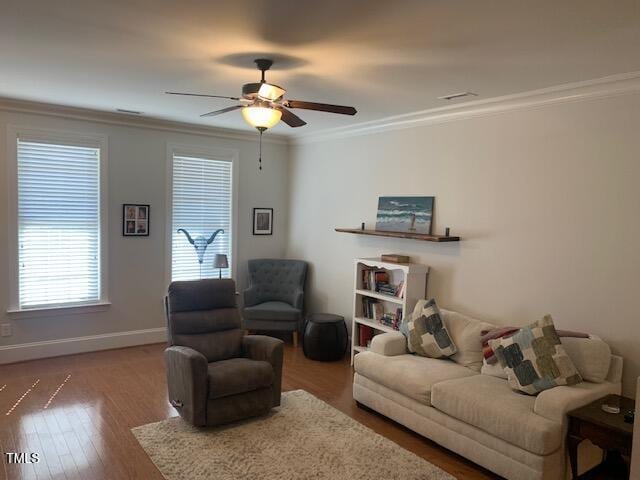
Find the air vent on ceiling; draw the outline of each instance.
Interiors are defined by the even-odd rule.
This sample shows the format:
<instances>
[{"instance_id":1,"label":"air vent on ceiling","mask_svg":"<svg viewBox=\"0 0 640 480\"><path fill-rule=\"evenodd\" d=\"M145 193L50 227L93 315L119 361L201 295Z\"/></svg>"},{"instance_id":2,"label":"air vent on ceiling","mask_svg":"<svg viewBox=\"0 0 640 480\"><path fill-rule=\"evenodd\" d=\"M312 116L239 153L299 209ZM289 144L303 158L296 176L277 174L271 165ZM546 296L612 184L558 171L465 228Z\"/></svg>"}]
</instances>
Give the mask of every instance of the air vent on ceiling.
<instances>
[{"instance_id":1,"label":"air vent on ceiling","mask_svg":"<svg viewBox=\"0 0 640 480\"><path fill-rule=\"evenodd\" d=\"M478 94L472 92L466 91L464 92L460 92L438 97L439 100L451 100L465 97L470 96L478 96Z\"/></svg>"},{"instance_id":2,"label":"air vent on ceiling","mask_svg":"<svg viewBox=\"0 0 640 480\"><path fill-rule=\"evenodd\" d=\"M121 109L119 108L115 110L118 111L116 112L122 113L134 115L140 115L143 113L139 111L130 110L126 109Z\"/></svg>"}]
</instances>

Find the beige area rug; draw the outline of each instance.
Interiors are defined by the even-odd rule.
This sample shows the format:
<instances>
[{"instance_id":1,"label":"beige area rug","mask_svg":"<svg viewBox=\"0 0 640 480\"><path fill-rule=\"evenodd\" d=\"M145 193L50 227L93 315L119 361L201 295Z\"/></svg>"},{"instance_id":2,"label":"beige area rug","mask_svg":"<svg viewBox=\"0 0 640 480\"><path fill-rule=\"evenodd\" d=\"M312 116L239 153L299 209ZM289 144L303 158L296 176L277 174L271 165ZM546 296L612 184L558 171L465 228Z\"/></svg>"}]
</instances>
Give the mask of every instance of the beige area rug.
<instances>
[{"instance_id":1,"label":"beige area rug","mask_svg":"<svg viewBox=\"0 0 640 480\"><path fill-rule=\"evenodd\" d=\"M191 426L178 417L131 429L134 435L167 480L214 480L301 479L343 480L350 479L371 480L375 479L420 480L453 480L454 477L366 427L305 391L283 392L282 405L269 415L226 426L200 429Z\"/></svg>"}]
</instances>

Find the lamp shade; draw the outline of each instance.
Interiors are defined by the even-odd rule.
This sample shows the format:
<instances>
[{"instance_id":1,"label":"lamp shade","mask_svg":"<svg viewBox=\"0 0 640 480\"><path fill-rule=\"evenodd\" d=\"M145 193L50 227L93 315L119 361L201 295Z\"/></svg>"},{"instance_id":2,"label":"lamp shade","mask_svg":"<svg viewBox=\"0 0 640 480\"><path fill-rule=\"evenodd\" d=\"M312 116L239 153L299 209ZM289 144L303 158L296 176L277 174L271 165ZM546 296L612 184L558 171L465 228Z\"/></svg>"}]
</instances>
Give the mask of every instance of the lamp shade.
<instances>
[{"instance_id":1,"label":"lamp shade","mask_svg":"<svg viewBox=\"0 0 640 480\"><path fill-rule=\"evenodd\" d=\"M227 255L225 254L216 254L214 260L214 268L228 268L228 262Z\"/></svg>"},{"instance_id":2,"label":"lamp shade","mask_svg":"<svg viewBox=\"0 0 640 480\"><path fill-rule=\"evenodd\" d=\"M282 115L282 112L273 108L256 106L252 106L250 107L244 107L242 110L243 117L247 123L253 127L267 129L276 125L279 121Z\"/></svg>"}]
</instances>

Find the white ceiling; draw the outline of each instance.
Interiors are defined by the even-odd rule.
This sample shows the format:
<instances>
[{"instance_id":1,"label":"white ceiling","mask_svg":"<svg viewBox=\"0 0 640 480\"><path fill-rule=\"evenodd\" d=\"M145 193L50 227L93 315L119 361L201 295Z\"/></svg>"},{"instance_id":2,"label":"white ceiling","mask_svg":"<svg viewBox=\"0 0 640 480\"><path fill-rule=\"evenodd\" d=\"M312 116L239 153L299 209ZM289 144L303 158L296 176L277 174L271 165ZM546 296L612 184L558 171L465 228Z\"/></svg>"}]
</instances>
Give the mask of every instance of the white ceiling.
<instances>
[{"instance_id":1,"label":"white ceiling","mask_svg":"<svg viewBox=\"0 0 640 480\"><path fill-rule=\"evenodd\" d=\"M172 0L0 0L0 96L109 111L119 108L143 111L145 116L248 130L238 111L217 117L200 119L201 113L231 105L232 101L166 96L166 89L237 96L242 84L259 79L251 59L261 56L276 56L276 63L266 79L287 88L287 98L350 105L359 109L356 117L299 110L294 111L310 124L294 131L282 123L273 129L280 134L307 133L450 104L436 97L470 89L482 99L614 74L640 70L640 0L402 0L391 2L364 0Z\"/></svg>"}]
</instances>

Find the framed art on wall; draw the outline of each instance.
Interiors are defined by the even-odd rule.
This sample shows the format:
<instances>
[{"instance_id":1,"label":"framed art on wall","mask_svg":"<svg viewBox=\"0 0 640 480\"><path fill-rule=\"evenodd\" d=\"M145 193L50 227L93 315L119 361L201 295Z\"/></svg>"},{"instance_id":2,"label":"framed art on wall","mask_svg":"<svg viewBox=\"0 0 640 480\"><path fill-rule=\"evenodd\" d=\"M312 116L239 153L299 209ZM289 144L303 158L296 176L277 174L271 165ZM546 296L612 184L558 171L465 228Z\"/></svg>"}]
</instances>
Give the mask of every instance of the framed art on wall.
<instances>
[{"instance_id":1,"label":"framed art on wall","mask_svg":"<svg viewBox=\"0 0 640 480\"><path fill-rule=\"evenodd\" d=\"M273 208L253 208L253 235L272 235L273 231Z\"/></svg>"},{"instance_id":2,"label":"framed art on wall","mask_svg":"<svg viewBox=\"0 0 640 480\"><path fill-rule=\"evenodd\" d=\"M123 204L123 236L149 236L150 220L150 205L146 204Z\"/></svg>"},{"instance_id":3,"label":"framed art on wall","mask_svg":"<svg viewBox=\"0 0 640 480\"><path fill-rule=\"evenodd\" d=\"M376 225L376 230L398 232L418 233L430 235L431 233L434 197L400 196L384 196L379 198Z\"/></svg>"}]
</instances>

